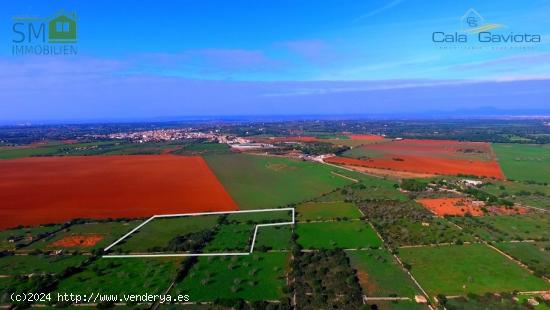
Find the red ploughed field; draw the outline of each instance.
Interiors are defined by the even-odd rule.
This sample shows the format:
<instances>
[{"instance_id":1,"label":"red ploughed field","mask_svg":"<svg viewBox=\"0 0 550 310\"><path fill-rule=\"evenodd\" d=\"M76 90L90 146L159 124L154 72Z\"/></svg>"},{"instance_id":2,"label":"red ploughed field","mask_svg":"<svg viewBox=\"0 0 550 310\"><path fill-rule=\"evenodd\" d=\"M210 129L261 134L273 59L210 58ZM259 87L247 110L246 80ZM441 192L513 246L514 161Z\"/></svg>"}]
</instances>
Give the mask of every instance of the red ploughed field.
<instances>
[{"instance_id":1,"label":"red ploughed field","mask_svg":"<svg viewBox=\"0 0 550 310\"><path fill-rule=\"evenodd\" d=\"M466 175L473 175L483 177L490 177L498 179L504 179L504 176L497 162L489 161L479 161L459 160L429 157L402 156L391 158L376 158L363 160L341 157L331 157L324 160L329 163L377 168L399 171L405 171L428 174L455 175L461 174Z\"/></svg>"},{"instance_id":2,"label":"red ploughed field","mask_svg":"<svg viewBox=\"0 0 550 310\"><path fill-rule=\"evenodd\" d=\"M420 156L437 157L453 159L467 159L489 161L496 159L494 153L490 144L483 142L469 142L449 140L434 140L405 139L382 143L366 145L361 147L368 151L376 152L382 154L386 154L412 156Z\"/></svg>"},{"instance_id":3,"label":"red ploughed field","mask_svg":"<svg viewBox=\"0 0 550 310\"><path fill-rule=\"evenodd\" d=\"M68 236L56 241L48 246L55 247L92 247L104 238L100 235L77 235L75 236Z\"/></svg>"},{"instance_id":4,"label":"red ploughed field","mask_svg":"<svg viewBox=\"0 0 550 310\"><path fill-rule=\"evenodd\" d=\"M361 159L338 157L333 157L325 160L330 163L349 165L392 170L431 174L454 175L460 174L504 179L504 175L495 157L490 144L477 142L465 142L445 140L422 140L407 139L398 141L365 145L360 147L368 154Z\"/></svg>"},{"instance_id":5,"label":"red ploughed field","mask_svg":"<svg viewBox=\"0 0 550 310\"><path fill-rule=\"evenodd\" d=\"M130 156L39 157L0 161L0 229L22 225L32 225L63 222L75 218L98 218L147 217L158 214L238 210L237 206L202 158L193 156L188 157L167 155L134 155Z\"/></svg>"},{"instance_id":6,"label":"red ploughed field","mask_svg":"<svg viewBox=\"0 0 550 310\"><path fill-rule=\"evenodd\" d=\"M484 215L484 213L479 205L474 204L471 200L462 198L429 198L425 199L420 199L417 201L426 208L436 215L441 216L447 215L458 216L463 216L468 213L473 216L480 216Z\"/></svg>"}]
</instances>

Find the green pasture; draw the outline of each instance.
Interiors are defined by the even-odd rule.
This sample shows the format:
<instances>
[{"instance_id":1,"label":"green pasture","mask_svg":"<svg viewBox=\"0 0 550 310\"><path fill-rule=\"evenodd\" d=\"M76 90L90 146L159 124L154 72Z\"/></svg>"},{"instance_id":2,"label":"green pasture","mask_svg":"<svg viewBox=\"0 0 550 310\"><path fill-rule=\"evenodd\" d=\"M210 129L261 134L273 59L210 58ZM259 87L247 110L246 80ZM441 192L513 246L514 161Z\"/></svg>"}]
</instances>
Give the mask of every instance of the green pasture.
<instances>
[{"instance_id":1,"label":"green pasture","mask_svg":"<svg viewBox=\"0 0 550 310\"><path fill-rule=\"evenodd\" d=\"M277 300L283 296L283 287L286 283L285 272L289 253L257 253L247 256L221 257L200 257L187 276L172 290L172 294L189 294L192 301L212 301L218 298L242 298L248 301L263 300Z\"/></svg>"},{"instance_id":2,"label":"green pasture","mask_svg":"<svg viewBox=\"0 0 550 310\"><path fill-rule=\"evenodd\" d=\"M50 274L62 272L64 270L69 267L73 267L77 266L85 260L87 256L75 255L12 255L8 256L0 257L0 274L5 275L17 275L40 274Z\"/></svg>"},{"instance_id":3,"label":"green pasture","mask_svg":"<svg viewBox=\"0 0 550 310\"><path fill-rule=\"evenodd\" d=\"M545 290L550 288L550 284L532 274L496 251L483 244L474 244L470 245L460 245L433 247L401 248L399 254L403 261L413 267L410 271L432 298L438 294L451 295L483 294L489 292L504 292Z\"/></svg>"},{"instance_id":4,"label":"green pasture","mask_svg":"<svg viewBox=\"0 0 550 310\"><path fill-rule=\"evenodd\" d=\"M358 219L362 216L359 210L353 203L339 202L309 202L301 204L296 207L297 216L297 220L302 221L309 221L332 220L339 218Z\"/></svg>"},{"instance_id":5,"label":"green pasture","mask_svg":"<svg viewBox=\"0 0 550 310\"><path fill-rule=\"evenodd\" d=\"M174 237L209 229L213 229L216 225L219 217L213 215L211 216L192 216L178 217L156 218L143 226L133 234L129 236L121 243L111 249L115 252L147 252L156 251L167 246Z\"/></svg>"},{"instance_id":6,"label":"green pasture","mask_svg":"<svg viewBox=\"0 0 550 310\"><path fill-rule=\"evenodd\" d=\"M504 173L508 179L527 181L533 181L541 183L550 183L550 145L509 144L492 144Z\"/></svg>"},{"instance_id":7,"label":"green pasture","mask_svg":"<svg viewBox=\"0 0 550 310\"><path fill-rule=\"evenodd\" d=\"M351 248L369 248L367 247L377 248L381 246L381 241L369 224L363 221L352 221L346 222L342 221L340 222L327 222L301 223L296 226L296 231L298 235L298 243L307 249L325 249L342 248L346 249Z\"/></svg>"},{"instance_id":8,"label":"green pasture","mask_svg":"<svg viewBox=\"0 0 550 310\"><path fill-rule=\"evenodd\" d=\"M499 242L495 244L496 247L528 266L532 270L538 275L550 277L550 242Z\"/></svg>"},{"instance_id":9,"label":"green pasture","mask_svg":"<svg viewBox=\"0 0 550 310\"><path fill-rule=\"evenodd\" d=\"M311 199L340 187L353 183L351 180L332 174L333 170L340 173L340 169L316 163L279 157L241 154L231 154L227 155L211 155L205 156L206 161L241 209L250 209L273 208Z\"/></svg>"},{"instance_id":10,"label":"green pasture","mask_svg":"<svg viewBox=\"0 0 550 310\"><path fill-rule=\"evenodd\" d=\"M84 271L75 274L66 279L62 280L54 293L95 294L160 294L165 292L176 275L179 266L182 260L181 258L150 258L146 259L136 258L103 258L97 260L89 266Z\"/></svg>"},{"instance_id":11,"label":"green pasture","mask_svg":"<svg viewBox=\"0 0 550 310\"><path fill-rule=\"evenodd\" d=\"M95 249L103 248L109 245L141 223L143 221L133 221L125 222L122 221L118 222L96 222L77 224L72 225L46 238L41 239L24 249L31 249L52 250L61 249L85 251L89 251ZM80 246L72 247L68 247L54 246L53 243L64 238L72 236L85 236L88 235L98 235L104 238L101 240L92 247L84 247Z\"/></svg>"},{"instance_id":12,"label":"green pasture","mask_svg":"<svg viewBox=\"0 0 550 310\"><path fill-rule=\"evenodd\" d=\"M399 297L408 297L412 299L418 291L414 284L392 255L387 250L377 249L378 250L349 251L346 253L350 259L352 267L357 270L358 279L363 289L365 295L372 297L388 297L392 296Z\"/></svg>"}]
</instances>

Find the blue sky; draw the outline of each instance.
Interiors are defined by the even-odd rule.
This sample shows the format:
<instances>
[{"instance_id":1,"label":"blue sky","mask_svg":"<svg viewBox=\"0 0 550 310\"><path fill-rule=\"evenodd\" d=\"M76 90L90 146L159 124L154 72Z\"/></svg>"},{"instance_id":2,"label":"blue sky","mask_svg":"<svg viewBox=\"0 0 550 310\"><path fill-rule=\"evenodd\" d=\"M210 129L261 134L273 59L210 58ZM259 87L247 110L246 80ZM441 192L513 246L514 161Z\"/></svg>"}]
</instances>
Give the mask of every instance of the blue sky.
<instances>
[{"instance_id":1,"label":"blue sky","mask_svg":"<svg viewBox=\"0 0 550 310\"><path fill-rule=\"evenodd\" d=\"M186 115L279 114L347 114L413 113L426 111L473 109L490 106L499 109L513 109L521 102L523 108L545 109L550 93L550 1L537 0L517 1L454 1L450 0L326 1L301 0L253 1L69 1L22 0L3 3L0 12L0 40L4 41L0 54L0 120L104 119L182 116ZM78 56L12 56L12 18L18 16L50 17L61 9L78 14ZM468 44L432 43L432 32L461 33L461 17L473 7L486 22L504 25L493 34L540 34L541 43L477 43L470 34Z\"/></svg>"}]
</instances>

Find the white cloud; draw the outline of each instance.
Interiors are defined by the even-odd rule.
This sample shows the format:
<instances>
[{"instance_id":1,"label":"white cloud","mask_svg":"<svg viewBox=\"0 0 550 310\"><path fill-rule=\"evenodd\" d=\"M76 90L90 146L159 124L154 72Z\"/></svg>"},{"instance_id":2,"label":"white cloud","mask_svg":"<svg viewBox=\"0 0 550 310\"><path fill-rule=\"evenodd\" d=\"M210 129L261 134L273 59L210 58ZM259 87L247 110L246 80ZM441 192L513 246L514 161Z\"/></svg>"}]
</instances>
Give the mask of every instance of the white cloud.
<instances>
[{"instance_id":1,"label":"white cloud","mask_svg":"<svg viewBox=\"0 0 550 310\"><path fill-rule=\"evenodd\" d=\"M364 14L356 19L356 21L359 21L364 19L384 12L398 5L404 1L405 0L394 0L381 7L375 9L371 11Z\"/></svg>"}]
</instances>

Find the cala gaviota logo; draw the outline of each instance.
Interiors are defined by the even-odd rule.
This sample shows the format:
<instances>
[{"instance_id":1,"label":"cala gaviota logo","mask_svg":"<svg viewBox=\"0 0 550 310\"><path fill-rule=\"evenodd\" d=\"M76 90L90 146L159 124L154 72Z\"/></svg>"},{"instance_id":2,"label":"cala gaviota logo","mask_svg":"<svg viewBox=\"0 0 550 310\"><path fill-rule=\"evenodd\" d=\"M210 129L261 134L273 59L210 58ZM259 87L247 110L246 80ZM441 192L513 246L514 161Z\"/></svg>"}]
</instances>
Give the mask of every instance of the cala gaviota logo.
<instances>
[{"instance_id":1,"label":"cala gaviota logo","mask_svg":"<svg viewBox=\"0 0 550 310\"><path fill-rule=\"evenodd\" d=\"M541 35L536 33L532 33L517 31L512 31L504 24L490 22L486 22L482 15L478 13L475 9L471 8L460 18L460 30L452 32L440 31L436 31L432 32L432 42L437 43L467 43L471 42L482 43L541 43Z\"/></svg>"}]
</instances>

